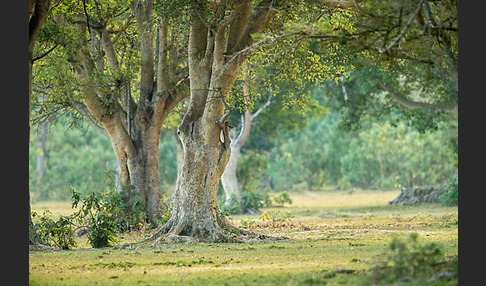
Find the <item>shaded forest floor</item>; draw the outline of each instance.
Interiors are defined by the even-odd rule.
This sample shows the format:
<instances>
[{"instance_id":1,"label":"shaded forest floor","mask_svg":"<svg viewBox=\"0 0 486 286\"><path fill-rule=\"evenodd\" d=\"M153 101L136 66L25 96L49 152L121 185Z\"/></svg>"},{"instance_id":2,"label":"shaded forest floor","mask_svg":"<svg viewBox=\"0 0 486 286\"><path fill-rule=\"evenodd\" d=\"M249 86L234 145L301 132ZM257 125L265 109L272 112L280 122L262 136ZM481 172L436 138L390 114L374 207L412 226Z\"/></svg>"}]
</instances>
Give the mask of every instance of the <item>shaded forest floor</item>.
<instances>
[{"instance_id":1,"label":"shaded forest floor","mask_svg":"<svg viewBox=\"0 0 486 286\"><path fill-rule=\"evenodd\" d=\"M259 233L272 236L287 236L287 241L235 244L231 243L203 244L142 245L121 249L107 248L91 249L85 237L77 237L79 249L59 251L30 251L29 256L29 285L277 285L362 285L385 284L394 279L404 285L457 285L457 277L447 278L451 267L447 261L454 261L458 254L458 208L432 204L416 206L390 206L386 204L398 196L399 191L324 191L289 194L294 204L261 209L266 213L275 215L276 220L262 220L259 215L234 215L229 217L235 225L246 225ZM432 271L419 278L397 275L397 268L384 268L385 263L390 260L390 243L395 239L406 241L412 234L416 234L422 251L428 250L421 246L433 244L440 248L444 261L440 261L429 267ZM70 203L54 202L36 202L31 209L40 213L47 208L54 216L71 213ZM137 242L150 232L144 231L121 235L119 244ZM293 217L278 221L277 208L281 214L288 212ZM380 266L383 273L379 273Z\"/></svg>"}]
</instances>

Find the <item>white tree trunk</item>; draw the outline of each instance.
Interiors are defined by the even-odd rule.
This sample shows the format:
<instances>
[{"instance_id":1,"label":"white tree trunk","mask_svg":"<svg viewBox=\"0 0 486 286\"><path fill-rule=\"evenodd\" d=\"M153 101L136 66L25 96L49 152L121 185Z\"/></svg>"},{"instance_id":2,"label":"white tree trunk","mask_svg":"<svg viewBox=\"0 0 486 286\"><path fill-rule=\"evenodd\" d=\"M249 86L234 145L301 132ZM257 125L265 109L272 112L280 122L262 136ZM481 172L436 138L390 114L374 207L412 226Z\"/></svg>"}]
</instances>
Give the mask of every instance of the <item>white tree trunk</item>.
<instances>
[{"instance_id":1,"label":"white tree trunk","mask_svg":"<svg viewBox=\"0 0 486 286\"><path fill-rule=\"evenodd\" d=\"M231 145L231 153L227 164L225 170L222 175L221 180L222 185L225 193L225 201L224 206L229 207L232 202L232 197L236 199L236 203L241 206L243 193L239 183L236 175L237 167L238 162L241 156L241 147L232 141ZM244 212L243 208L241 211Z\"/></svg>"}]
</instances>

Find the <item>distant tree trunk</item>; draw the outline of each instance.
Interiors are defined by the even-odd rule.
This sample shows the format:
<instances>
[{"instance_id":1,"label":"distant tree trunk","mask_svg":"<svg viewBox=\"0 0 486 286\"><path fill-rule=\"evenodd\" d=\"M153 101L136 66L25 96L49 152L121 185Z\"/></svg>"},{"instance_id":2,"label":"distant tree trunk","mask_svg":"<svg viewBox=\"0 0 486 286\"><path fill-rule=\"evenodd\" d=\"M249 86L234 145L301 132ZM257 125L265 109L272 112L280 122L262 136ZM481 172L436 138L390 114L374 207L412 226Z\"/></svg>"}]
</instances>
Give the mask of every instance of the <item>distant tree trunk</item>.
<instances>
[{"instance_id":1,"label":"distant tree trunk","mask_svg":"<svg viewBox=\"0 0 486 286\"><path fill-rule=\"evenodd\" d=\"M37 153L36 157L37 159L37 185L40 186L43 184L43 180L45 173L45 162L47 154L46 145L48 129L48 122L46 121L41 124L42 125L39 136L38 143L38 148L41 152Z\"/></svg>"},{"instance_id":2,"label":"distant tree trunk","mask_svg":"<svg viewBox=\"0 0 486 286\"><path fill-rule=\"evenodd\" d=\"M237 167L238 162L241 156L241 146L237 142L236 138L232 136L231 149L231 153L227 164L225 170L222 175L221 180L222 185L225 193L225 201L224 205L226 208L230 206L232 202L232 198L236 199L236 204L242 205L242 198L243 194L242 189L239 183L236 175ZM241 212L245 213L245 210L241 209Z\"/></svg>"},{"instance_id":3,"label":"distant tree trunk","mask_svg":"<svg viewBox=\"0 0 486 286\"><path fill-rule=\"evenodd\" d=\"M115 183L115 191L116 193L120 193L121 191L121 189L119 177L119 173L118 160L115 153L113 153L114 159L115 168L114 172L115 178L114 185Z\"/></svg>"},{"instance_id":4,"label":"distant tree trunk","mask_svg":"<svg viewBox=\"0 0 486 286\"><path fill-rule=\"evenodd\" d=\"M179 180L181 171L182 171L184 154L183 147L182 143L177 133L177 129L175 128L173 131L174 139L176 143L176 150L177 170L176 185Z\"/></svg>"}]
</instances>

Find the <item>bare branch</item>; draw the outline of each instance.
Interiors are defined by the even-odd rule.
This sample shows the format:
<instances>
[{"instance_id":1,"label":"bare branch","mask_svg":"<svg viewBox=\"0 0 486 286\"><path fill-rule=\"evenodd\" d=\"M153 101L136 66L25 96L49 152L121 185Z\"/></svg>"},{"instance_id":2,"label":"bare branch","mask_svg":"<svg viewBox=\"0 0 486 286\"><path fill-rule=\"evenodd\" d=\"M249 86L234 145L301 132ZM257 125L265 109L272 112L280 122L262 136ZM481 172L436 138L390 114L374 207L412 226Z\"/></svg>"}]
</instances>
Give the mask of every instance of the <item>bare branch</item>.
<instances>
[{"instance_id":1,"label":"bare branch","mask_svg":"<svg viewBox=\"0 0 486 286\"><path fill-rule=\"evenodd\" d=\"M252 119L254 119L266 108L271 104L275 102L273 100L272 102L273 95L274 94L270 93L267 99L267 100L264 105L263 105L252 115Z\"/></svg>"}]
</instances>

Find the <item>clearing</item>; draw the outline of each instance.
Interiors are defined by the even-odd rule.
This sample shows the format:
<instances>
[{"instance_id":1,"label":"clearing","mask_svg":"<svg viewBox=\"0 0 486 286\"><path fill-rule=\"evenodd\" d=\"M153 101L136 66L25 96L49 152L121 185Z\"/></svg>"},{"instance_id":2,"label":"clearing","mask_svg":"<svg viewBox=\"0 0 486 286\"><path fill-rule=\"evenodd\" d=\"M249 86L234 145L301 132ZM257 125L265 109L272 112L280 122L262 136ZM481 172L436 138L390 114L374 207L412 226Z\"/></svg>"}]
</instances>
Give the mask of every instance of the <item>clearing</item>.
<instances>
[{"instance_id":1,"label":"clearing","mask_svg":"<svg viewBox=\"0 0 486 286\"><path fill-rule=\"evenodd\" d=\"M108 248L91 249L85 237L77 237L78 249L69 250L29 251L29 285L325 285L372 285L370 269L386 260L390 242L395 238L405 240L412 234L417 234L419 243L435 243L440 246L445 258L452 259L458 255L458 208L432 204L413 206L388 206L388 202L398 196L399 191L378 191L357 190L353 191L332 191L289 193L294 204L281 207L273 207L261 209L269 214L273 213L275 220L262 221L259 215L238 215L230 216L235 225L247 224L257 232L267 235L288 237L290 239L276 242L248 243L185 244L140 245L121 249ZM41 214L45 208L51 210L53 217L72 212L69 202L38 202L32 204L32 210ZM147 235L148 231L121 235L119 243L135 242ZM423 285L457 285L457 277L445 280L430 279L419 283ZM277 219L287 211L293 217L282 222ZM412 280L405 280L406 285L414 285Z\"/></svg>"}]
</instances>

